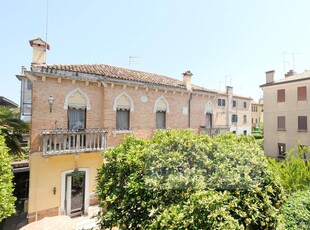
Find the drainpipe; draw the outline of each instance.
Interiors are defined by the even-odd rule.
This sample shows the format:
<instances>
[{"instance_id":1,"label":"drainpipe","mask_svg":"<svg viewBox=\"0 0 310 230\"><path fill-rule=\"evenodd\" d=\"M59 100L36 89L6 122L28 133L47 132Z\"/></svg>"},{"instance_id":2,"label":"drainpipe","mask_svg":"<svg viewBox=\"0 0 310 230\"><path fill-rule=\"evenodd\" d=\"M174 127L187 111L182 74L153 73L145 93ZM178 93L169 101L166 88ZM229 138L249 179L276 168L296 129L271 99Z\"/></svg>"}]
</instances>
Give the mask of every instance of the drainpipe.
<instances>
[{"instance_id":1,"label":"drainpipe","mask_svg":"<svg viewBox=\"0 0 310 230\"><path fill-rule=\"evenodd\" d=\"M188 128L192 127L191 126L191 107L192 93L190 93L190 95L188 103Z\"/></svg>"}]
</instances>

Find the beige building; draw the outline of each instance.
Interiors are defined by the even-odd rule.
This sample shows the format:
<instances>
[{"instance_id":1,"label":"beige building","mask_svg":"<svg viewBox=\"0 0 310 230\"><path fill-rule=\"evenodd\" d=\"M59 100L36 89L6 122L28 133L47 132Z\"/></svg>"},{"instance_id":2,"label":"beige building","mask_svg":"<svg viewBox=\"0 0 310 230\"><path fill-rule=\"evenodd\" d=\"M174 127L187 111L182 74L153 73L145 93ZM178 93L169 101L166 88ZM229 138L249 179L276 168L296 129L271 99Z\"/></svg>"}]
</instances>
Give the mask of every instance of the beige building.
<instances>
[{"instance_id":1,"label":"beige building","mask_svg":"<svg viewBox=\"0 0 310 230\"><path fill-rule=\"evenodd\" d=\"M310 146L310 136L308 130L310 106L309 102L310 88L310 71L306 71L302 73L298 74L291 71L286 76L286 77L279 80L274 79L275 71L266 72L266 83L260 86L263 90L264 96L263 95L264 105L264 151L267 156L283 158L285 156L285 152L299 145L303 145Z\"/></svg>"},{"instance_id":2,"label":"beige building","mask_svg":"<svg viewBox=\"0 0 310 230\"><path fill-rule=\"evenodd\" d=\"M232 87L228 87L226 93L221 93L191 84L192 72L186 71L180 80L165 76L101 64L65 65L46 65L45 60L46 52L50 46L40 39L34 39L29 42L33 49L33 58L31 70L23 70L23 76L31 82L31 110L30 163L30 183L28 216L30 222L40 219L46 216L63 215L73 216L87 213L90 206L97 203L94 191L96 184L96 171L103 163L101 152L120 143L125 134L133 134L140 138L150 138L158 129L191 129L195 132L205 132L211 135L231 130L237 133L250 133L250 111L251 98L233 96ZM238 115L239 119L232 122L233 115ZM237 104L234 108L234 100Z\"/></svg>"},{"instance_id":3,"label":"beige building","mask_svg":"<svg viewBox=\"0 0 310 230\"><path fill-rule=\"evenodd\" d=\"M263 103L263 99L258 100L260 101L252 101L251 108L251 123L253 128L257 127L261 124L263 124L263 112L264 108Z\"/></svg>"}]
</instances>

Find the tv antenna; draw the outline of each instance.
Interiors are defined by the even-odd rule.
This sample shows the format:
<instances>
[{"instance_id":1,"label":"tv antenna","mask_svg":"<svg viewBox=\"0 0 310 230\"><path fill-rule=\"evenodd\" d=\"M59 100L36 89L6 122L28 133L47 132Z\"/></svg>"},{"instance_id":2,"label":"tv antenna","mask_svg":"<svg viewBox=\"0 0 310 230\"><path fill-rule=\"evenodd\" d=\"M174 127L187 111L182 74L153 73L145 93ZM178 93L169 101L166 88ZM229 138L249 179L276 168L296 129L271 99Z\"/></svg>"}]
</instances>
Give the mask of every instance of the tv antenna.
<instances>
[{"instance_id":1,"label":"tv antenna","mask_svg":"<svg viewBox=\"0 0 310 230\"><path fill-rule=\"evenodd\" d=\"M48 41L48 18L49 4L49 0L46 0L46 29L45 33L46 31L45 35L45 39L46 47L45 47L47 51Z\"/></svg>"},{"instance_id":2,"label":"tv antenna","mask_svg":"<svg viewBox=\"0 0 310 230\"><path fill-rule=\"evenodd\" d=\"M129 56L129 67L130 69L132 64L136 64L137 63L137 59L138 59L142 58L138 56Z\"/></svg>"},{"instance_id":3,"label":"tv antenna","mask_svg":"<svg viewBox=\"0 0 310 230\"><path fill-rule=\"evenodd\" d=\"M287 61L286 62L285 55L292 55L292 69L294 73L295 69L295 55L297 54L301 54L303 53L289 52L285 52L284 50L283 55L283 61L284 75L286 74L286 70L285 65L287 63L291 63Z\"/></svg>"}]
</instances>

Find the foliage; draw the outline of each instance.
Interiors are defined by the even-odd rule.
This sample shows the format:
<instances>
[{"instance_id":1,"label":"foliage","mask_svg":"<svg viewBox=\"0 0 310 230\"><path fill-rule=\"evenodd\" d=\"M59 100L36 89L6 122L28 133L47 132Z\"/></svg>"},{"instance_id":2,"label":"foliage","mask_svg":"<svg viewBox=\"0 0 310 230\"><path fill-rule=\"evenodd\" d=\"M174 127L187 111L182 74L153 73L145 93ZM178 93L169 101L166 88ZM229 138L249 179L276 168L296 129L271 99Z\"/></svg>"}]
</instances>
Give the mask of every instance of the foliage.
<instances>
[{"instance_id":1,"label":"foliage","mask_svg":"<svg viewBox=\"0 0 310 230\"><path fill-rule=\"evenodd\" d=\"M9 149L9 154L12 155L17 155L21 156L21 155L25 154L25 150L21 147L21 143L23 139L22 134L25 133L29 133L29 123L25 123L24 121L20 120L19 115L18 113L9 108L4 106L0 106L0 127L2 132L5 136L5 142L7 147L8 145Z\"/></svg>"},{"instance_id":2,"label":"foliage","mask_svg":"<svg viewBox=\"0 0 310 230\"><path fill-rule=\"evenodd\" d=\"M13 174L11 170L11 159L8 154L8 148L6 147L4 138L0 130L0 223L5 217L9 216L15 212L14 203L16 199L12 194L13 192L13 183L12 185Z\"/></svg>"},{"instance_id":3,"label":"foliage","mask_svg":"<svg viewBox=\"0 0 310 230\"><path fill-rule=\"evenodd\" d=\"M283 210L285 222L285 225L286 229L301 229L299 230L306 229L304 230L309 229L310 223L310 190L306 191L299 191L294 193L288 198L286 202L283 206Z\"/></svg>"},{"instance_id":4,"label":"foliage","mask_svg":"<svg viewBox=\"0 0 310 230\"><path fill-rule=\"evenodd\" d=\"M276 181L273 174L268 168L268 163L259 147L253 138L245 135L238 136L232 134L220 135L213 139L205 135L196 135L189 131L158 131L152 140L139 140L131 136L125 138L124 143L104 153L106 161L98 172L97 179L98 183L96 191L99 197L102 210L99 215L101 229L110 228L117 226L121 229L252 229L275 229L279 223L279 208L283 199L282 187Z\"/></svg>"},{"instance_id":5,"label":"foliage","mask_svg":"<svg viewBox=\"0 0 310 230\"><path fill-rule=\"evenodd\" d=\"M274 173L278 175L281 183L284 188L287 192L293 192L301 190L310 190L310 173L309 162L304 161L304 154L309 151L307 147L298 147L293 149L286 153L286 157L285 160L279 161L275 159L269 159L270 164L270 168Z\"/></svg>"}]
</instances>

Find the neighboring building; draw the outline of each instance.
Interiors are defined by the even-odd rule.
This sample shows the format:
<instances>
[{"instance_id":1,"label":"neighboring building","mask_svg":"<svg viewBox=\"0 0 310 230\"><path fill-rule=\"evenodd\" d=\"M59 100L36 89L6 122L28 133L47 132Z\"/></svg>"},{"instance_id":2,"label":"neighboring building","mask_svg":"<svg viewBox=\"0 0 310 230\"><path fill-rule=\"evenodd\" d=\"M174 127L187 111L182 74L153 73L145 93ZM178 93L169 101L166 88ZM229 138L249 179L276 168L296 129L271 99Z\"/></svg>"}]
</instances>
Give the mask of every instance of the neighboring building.
<instances>
[{"instance_id":1,"label":"neighboring building","mask_svg":"<svg viewBox=\"0 0 310 230\"><path fill-rule=\"evenodd\" d=\"M0 106L4 106L14 108L18 108L18 104L17 104L14 102L5 97L1 96L0 97Z\"/></svg>"},{"instance_id":2,"label":"neighboring building","mask_svg":"<svg viewBox=\"0 0 310 230\"><path fill-rule=\"evenodd\" d=\"M263 122L263 99L260 99L257 103L257 101L252 102L251 107L251 123L253 128L258 127L260 123L261 125Z\"/></svg>"},{"instance_id":3,"label":"neighboring building","mask_svg":"<svg viewBox=\"0 0 310 230\"><path fill-rule=\"evenodd\" d=\"M31 120L31 94L32 84L30 80L24 75L24 71L27 69L24 67L22 67L21 74L15 76L21 81L21 91L20 110L20 119L26 122Z\"/></svg>"},{"instance_id":4,"label":"neighboring building","mask_svg":"<svg viewBox=\"0 0 310 230\"><path fill-rule=\"evenodd\" d=\"M237 127L250 125L250 105L251 99L232 95L232 87L227 88L229 92L220 94L220 98L228 101L227 107L217 105L219 96L218 92L191 84L192 72L186 71L183 75L182 81L165 76L101 64L67 65L46 65L45 60L46 51L50 46L40 39L34 39L29 42L33 49L33 61L30 71L23 70L25 78L31 81L31 105L30 168L30 183L28 216L30 222L49 216L64 214L72 216L86 213L91 205L96 204L97 200L94 194L97 170L103 163L101 152L120 143L125 134L133 134L140 138L151 138L155 131L161 129L191 129L196 132L203 130L209 133L217 133L234 130L238 133L245 133L245 131L239 132ZM236 125L231 123L231 116L236 113L240 118ZM234 109L232 104L234 99L238 101L238 106ZM247 128L243 128L248 133L251 132Z\"/></svg>"},{"instance_id":5,"label":"neighboring building","mask_svg":"<svg viewBox=\"0 0 310 230\"><path fill-rule=\"evenodd\" d=\"M242 134L251 135L251 104L252 98L248 97L245 97L233 94L233 88L229 86L226 87L226 92L218 91L217 105L216 114L216 125L221 126L228 127L230 132L235 133L239 135Z\"/></svg>"},{"instance_id":6,"label":"neighboring building","mask_svg":"<svg viewBox=\"0 0 310 230\"><path fill-rule=\"evenodd\" d=\"M272 157L277 157L281 158L285 157L285 152L299 145L303 145L310 146L310 136L308 130L310 107L309 101L310 89L310 71L306 71L300 74L297 74L291 71L287 74L285 78L278 80L274 80L274 75L275 71L266 72L266 83L260 86L263 90L264 96L263 95L264 105L264 150L266 155Z\"/></svg>"}]
</instances>

